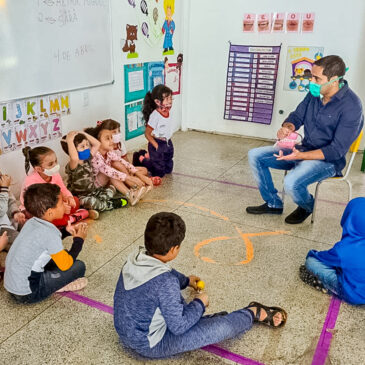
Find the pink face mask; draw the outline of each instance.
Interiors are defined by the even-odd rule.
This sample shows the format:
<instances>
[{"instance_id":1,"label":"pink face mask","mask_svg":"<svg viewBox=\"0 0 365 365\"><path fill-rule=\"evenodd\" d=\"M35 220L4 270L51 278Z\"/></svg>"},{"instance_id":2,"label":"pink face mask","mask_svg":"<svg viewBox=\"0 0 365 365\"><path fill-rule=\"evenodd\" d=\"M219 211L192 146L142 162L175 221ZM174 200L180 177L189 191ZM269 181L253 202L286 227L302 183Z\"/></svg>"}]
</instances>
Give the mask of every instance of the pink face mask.
<instances>
[{"instance_id":1,"label":"pink face mask","mask_svg":"<svg viewBox=\"0 0 365 365\"><path fill-rule=\"evenodd\" d=\"M301 135L295 132L291 132L290 135L283 139L279 140L276 142L276 146L277 146L282 149L292 149L296 146L295 145L300 143L302 139Z\"/></svg>"}]
</instances>

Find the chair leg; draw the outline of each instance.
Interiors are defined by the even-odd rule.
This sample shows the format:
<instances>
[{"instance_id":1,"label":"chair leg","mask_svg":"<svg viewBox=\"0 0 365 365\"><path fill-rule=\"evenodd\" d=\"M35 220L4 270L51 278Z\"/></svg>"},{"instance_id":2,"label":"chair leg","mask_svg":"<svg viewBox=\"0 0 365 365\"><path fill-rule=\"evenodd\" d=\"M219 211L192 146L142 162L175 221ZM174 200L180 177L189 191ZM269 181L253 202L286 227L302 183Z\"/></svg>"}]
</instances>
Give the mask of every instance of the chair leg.
<instances>
[{"instance_id":1,"label":"chair leg","mask_svg":"<svg viewBox=\"0 0 365 365\"><path fill-rule=\"evenodd\" d=\"M321 181L317 183L315 191L314 203L313 210L311 218L311 223L314 223L316 210L317 206L317 200L320 184L323 182Z\"/></svg>"},{"instance_id":2,"label":"chair leg","mask_svg":"<svg viewBox=\"0 0 365 365\"><path fill-rule=\"evenodd\" d=\"M283 187L281 195L282 195L282 202L284 203L285 196L284 181L285 178L288 172L288 170L285 170L284 174L283 183Z\"/></svg>"},{"instance_id":3,"label":"chair leg","mask_svg":"<svg viewBox=\"0 0 365 365\"><path fill-rule=\"evenodd\" d=\"M352 198L352 185L350 181L346 179L345 178L344 182L345 180L348 185L349 191L348 197L348 201L350 201Z\"/></svg>"}]
</instances>

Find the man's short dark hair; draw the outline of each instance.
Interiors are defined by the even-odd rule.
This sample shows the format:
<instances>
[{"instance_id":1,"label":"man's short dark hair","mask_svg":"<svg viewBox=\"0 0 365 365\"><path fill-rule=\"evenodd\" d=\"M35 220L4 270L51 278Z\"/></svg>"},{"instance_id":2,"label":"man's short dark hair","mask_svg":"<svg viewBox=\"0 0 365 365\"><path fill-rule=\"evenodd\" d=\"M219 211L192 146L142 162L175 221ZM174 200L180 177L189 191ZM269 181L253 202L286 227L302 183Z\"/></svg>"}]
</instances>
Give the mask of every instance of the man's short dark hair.
<instances>
[{"instance_id":1,"label":"man's short dark hair","mask_svg":"<svg viewBox=\"0 0 365 365\"><path fill-rule=\"evenodd\" d=\"M318 66L323 68L323 75L327 76L328 80L335 76L339 77L344 76L346 71L346 67L344 62L341 57L334 55L330 55L319 59L314 62L314 65Z\"/></svg>"},{"instance_id":2,"label":"man's short dark hair","mask_svg":"<svg viewBox=\"0 0 365 365\"><path fill-rule=\"evenodd\" d=\"M48 209L55 208L58 202L60 193L60 186L53 184L46 183L42 184L34 184L29 186L26 190L24 196L24 205L27 211L33 216L40 218L42 218Z\"/></svg>"},{"instance_id":3,"label":"man's short dark hair","mask_svg":"<svg viewBox=\"0 0 365 365\"><path fill-rule=\"evenodd\" d=\"M175 246L180 246L185 236L186 227L184 222L181 217L173 213L167 212L161 212L153 215L149 220L146 226L144 237L145 237L145 247L148 255L158 254L159 255L166 255L171 248Z\"/></svg>"}]
</instances>

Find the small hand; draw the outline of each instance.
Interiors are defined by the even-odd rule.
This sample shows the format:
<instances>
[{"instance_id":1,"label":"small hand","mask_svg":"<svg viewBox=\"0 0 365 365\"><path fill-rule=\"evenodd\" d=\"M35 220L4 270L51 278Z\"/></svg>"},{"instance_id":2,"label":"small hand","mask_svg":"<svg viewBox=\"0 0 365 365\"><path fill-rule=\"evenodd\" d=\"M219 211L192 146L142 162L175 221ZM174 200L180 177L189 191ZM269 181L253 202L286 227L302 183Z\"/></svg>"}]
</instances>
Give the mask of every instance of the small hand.
<instances>
[{"instance_id":1,"label":"small hand","mask_svg":"<svg viewBox=\"0 0 365 365\"><path fill-rule=\"evenodd\" d=\"M299 151L294 147L292 153L284 156L283 152L280 149L279 154L280 155L274 154L275 157L277 157L277 160L285 160L289 161L296 160L301 160L300 154L302 153Z\"/></svg>"},{"instance_id":2,"label":"small hand","mask_svg":"<svg viewBox=\"0 0 365 365\"><path fill-rule=\"evenodd\" d=\"M71 197L67 197L66 202L69 206L73 208L76 207L76 202L74 198L75 197L69 196Z\"/></svg>"},{"instance_id":3,"label":"small hand","mask_svg":"<svg viewBox=\"0 0 365 365\"><path fill-rule=\"evenodd\" d=\"M73 141L75 137L78 133L77 131L71 131L67 134L66 139L66 141Z\"/></svg>"},{"instance_id":4,"label":"small hand","mask_svg":"<svg viewBox=\"0 0 365 365\"><path fill-rule=\"evenodd\" d=\"M65 229L66 229L66 231L70 233L73 236L75 236L76 233L75 226L72 226L71 224L71 220L69 220Z\"/></svg>"},{"instance_id":5,"label":"small hand","mask_svg":"<svg viewBox=\"0 0 365 365\"><path fill-rule=\"evenodd\" d=\"M291 134L292 130L286 127L282 127L278 130L277 134L277 138L280 140L285 138Z\"/></svg>"},{"instance_id":6,"label":"small hand","mask_svg":"<svg viewBox=\"0 0 365 365\"><path fill-rule=\"evenodd\" d=\"M15 213L13 217L14 217L15 222L16 222L21 225L23 225L25 222L26 218L24 214L25 213L20 212L16 212L18 213Z\"/></svg>"},{"instance_id":7,"label":"small hand","mask_svg":"<svg viewBox=\"0 0 365 365\"><path fill-rule=\"evenodd\" d=\"M0 186L3 187L9 187L11 183L11 177L7 175L1 175L0 178Z\"/></svg>"},{"instance_id":8,"label":"small hand","mask_svg":"<svg viewBox=\"0 0 365 365\"><path fill-rule=\"evenodd\" d=\"M66 202L63 202L65 209L65 214L70 214L71 210L71 206Z\"/></svg>"},{"instance_id":9,"label":"small hand","mask_svg":"<svg viewBox=\"0 0 365 365\"><path fill-rule=\"evenodd\" d=\"M197 283L199 280L200 282L200 278L196 276L192 275L190 276L189 277L189 286L195 289L196 290L198 290Z\"/></svg>"},{"instance_id":10,"label":"small hand","mask_svg":"<svg viewBox=\"0 0 365 365\"><path fill-rule=\"evenodd\" d=\"M84 241L87 235L88 226L87 223L80 223L75 226L75 234L72 235L75 237L81 237Z\"/></svg>"},{"instance_id":11,"label":"small hand","mask_svg":"<svg viewBox=\"0 0 365 365\"><path fill-rule=\"evenodd\" d=\"M208 307L209 305L209 299L207 294L203 293L202 293L198 295L194 298L200 299L203 303L205 307Z\"/></svg>"},{"instance_id":12,"label":"small hand","mask_svg":"<svg viewBox=\"0 0 365 365\"><path fill-rule=\"evenodd\" d=\"M6 247L8 243L8 238L7 233L5 230L4 232L0 237L0 252Z\"/></svg>"}]
</instances>

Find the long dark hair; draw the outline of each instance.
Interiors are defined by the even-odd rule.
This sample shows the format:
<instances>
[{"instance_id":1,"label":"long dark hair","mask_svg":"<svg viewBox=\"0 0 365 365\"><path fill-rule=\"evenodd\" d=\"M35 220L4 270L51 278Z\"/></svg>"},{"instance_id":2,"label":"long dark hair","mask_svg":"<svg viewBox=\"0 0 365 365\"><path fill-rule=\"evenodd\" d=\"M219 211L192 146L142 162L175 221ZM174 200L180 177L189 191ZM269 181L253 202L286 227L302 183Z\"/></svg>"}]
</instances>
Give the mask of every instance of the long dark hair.
<instances>
[{"instance_id":1,"label":"long dark hair","mask_svg":"<svg viewBox=\"0 0 365 365\"><path fill-rule=\"evenodd\" d=\"M143 107L142 111L145 122L147 124L149 120L149 118L151 114L157 107L156 102L155 104L155 99L159 100L162 104L164 98L168 97L168 96L172 95L172 90L168 87L164 85L160 84L160 85L155 86L152 91L153 92L147 92L144 99Z\"/></svg>"},{"instance_id":2,"label":"long dark hair","mask_svg":"<svg viewBox=\"0 0 365 365\"><path fill-rule=\"evenodd\" d=\"M43 146L32 148L28 146L24 148L23 147L22 152L25 157L25 170L27 175L28 173L31 165L32 167L39 166L41 165L44 156L50 153L54 153L55 152L51 149Z\"/></svg>"},{"instance_id":3,"label":"long dark hair","mask_svg":"<svg viewBox=\"0 0 365 365\"><path fill-rule=\"evenodd\" d=\"M84 131L92 136L97 139L99 139L99 135L102 130L114 130L118 128L120 128L120 123L112 119L106 119L101 122L95 127L86 128Z\"/></svg>"}]
</instances>

